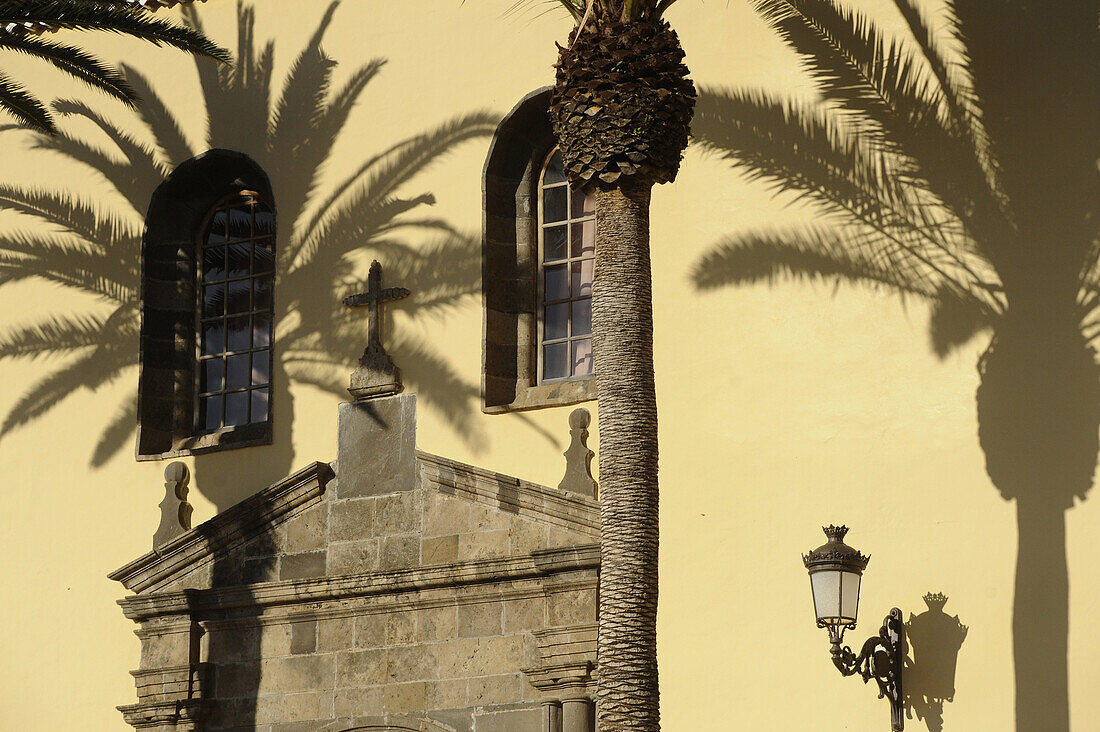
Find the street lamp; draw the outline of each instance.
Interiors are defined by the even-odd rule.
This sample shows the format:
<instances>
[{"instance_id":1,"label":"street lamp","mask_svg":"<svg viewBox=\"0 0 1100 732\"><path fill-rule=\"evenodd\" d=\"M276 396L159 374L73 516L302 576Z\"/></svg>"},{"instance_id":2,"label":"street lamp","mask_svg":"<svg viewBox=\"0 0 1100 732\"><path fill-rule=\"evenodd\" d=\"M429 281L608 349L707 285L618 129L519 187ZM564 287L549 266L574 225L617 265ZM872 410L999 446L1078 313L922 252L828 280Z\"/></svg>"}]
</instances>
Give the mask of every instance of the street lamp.
<instances>
[{"instance_id":1,"label":"street lamp","mask_svg":"<svg viewBox=\"0 0 1100 732\"><path fill-rule=\"evenodd\" d=\"M900 609L894 607L885 619L878 635L866 640L858 656L847 646L842 646L844 630L856 628L861 577L870 557L843 543L848 527L831 525L823 528L829 542L803 556L803 561L809 573L818 627L827 629L833 663L844 676L860 675L866 684L873 677L879 688L879 698L887 698L891 706L891 725L894 732L904 730L902 675L905 652L905 636Z\"/></svg>"}]
</instances>

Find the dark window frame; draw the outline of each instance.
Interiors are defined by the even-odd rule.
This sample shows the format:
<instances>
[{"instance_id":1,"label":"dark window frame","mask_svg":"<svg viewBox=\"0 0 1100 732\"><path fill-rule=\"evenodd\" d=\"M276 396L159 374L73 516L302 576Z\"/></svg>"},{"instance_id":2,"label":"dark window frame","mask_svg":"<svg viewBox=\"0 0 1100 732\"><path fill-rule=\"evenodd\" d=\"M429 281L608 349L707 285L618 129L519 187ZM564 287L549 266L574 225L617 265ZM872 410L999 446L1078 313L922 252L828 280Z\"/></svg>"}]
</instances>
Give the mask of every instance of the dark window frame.
<instances>
[{"instance_id":1,"label":"dark window frame","mask_svg":"<svg viewBox=\"0 0 1100 732\"><path fill-rule=\"evenodd\" d=\"M538 202L540 173L555 143L548 112L551 86L527 94L499 124L490 147L483 173L483 237L482 280L484 317L483 328L482 410L486 413L501 413L580 403L596 399L595 378L588 376L539 383L539 331Z\"/></svg>"},{"instance_id":2,"label":"dark window frame","mask_svg":"<svg viewBox=\"0 0 1100 732\"><path fill-rule=\"evenodd\" d=\"M140 363L136 459L156 460L254 445L272 443L272 420L206 432L197 429L197 369L199 285L197 275L207 221L219 201L242 190L254 191L271 210L277 237L277 213L269 180L263 170L245 154L216 148L180 164L152 194L142 243ZM273 341L272 367L277 346ZM269 401L269 416L274 401Z\"/></svg>"}]
</instances>

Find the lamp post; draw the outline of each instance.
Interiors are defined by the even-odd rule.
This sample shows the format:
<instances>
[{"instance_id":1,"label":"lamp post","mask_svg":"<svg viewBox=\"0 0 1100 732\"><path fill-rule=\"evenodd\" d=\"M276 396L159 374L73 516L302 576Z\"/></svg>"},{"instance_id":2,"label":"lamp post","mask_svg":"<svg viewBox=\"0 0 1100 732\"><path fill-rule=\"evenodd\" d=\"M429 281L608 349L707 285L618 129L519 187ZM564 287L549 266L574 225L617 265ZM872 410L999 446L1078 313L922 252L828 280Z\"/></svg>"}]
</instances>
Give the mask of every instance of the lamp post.
<instances>
[{"instance_id":1,"label":"lamp post","mask_svg":"<svg viewBox=\"0 0 1100 732\"><path fill-rule=\"evenodd\" d=\"M810 576L817 626L828 631L833 663L844 676L860 675L865 683L874 677L879 689L879 698L887 698L891 706L891 727L894 732L904 730L902 675L905 653L905 636L900 609L894 607L886 617L878 635L867 639L858 655L842 643L845 629L855 630L857 623L859 595L862 574L870 558L844 543L847 526L822 527L829 541L802 557Z\"/></svg>"}]
</instances>

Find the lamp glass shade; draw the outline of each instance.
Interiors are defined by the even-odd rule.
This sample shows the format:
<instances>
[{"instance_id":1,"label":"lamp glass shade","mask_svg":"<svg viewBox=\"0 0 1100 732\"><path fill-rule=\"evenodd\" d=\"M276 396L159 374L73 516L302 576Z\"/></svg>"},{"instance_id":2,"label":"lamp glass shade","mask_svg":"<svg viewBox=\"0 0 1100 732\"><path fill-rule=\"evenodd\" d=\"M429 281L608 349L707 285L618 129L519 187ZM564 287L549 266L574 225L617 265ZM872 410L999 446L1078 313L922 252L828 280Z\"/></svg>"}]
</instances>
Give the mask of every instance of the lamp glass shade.
<instances>
[{"instance_id":1,"label":"lamp glass shade","mask_svg":"<svg viewBox=\"0 0 1100 732\"><path fill-rule=\"evenodd\" d=\"M829 625L846 625L855 624L857 617L861 574L835 569L827 569L813 572L810 576L817 620L821 623Z\"/></svg>"}]
</instances>

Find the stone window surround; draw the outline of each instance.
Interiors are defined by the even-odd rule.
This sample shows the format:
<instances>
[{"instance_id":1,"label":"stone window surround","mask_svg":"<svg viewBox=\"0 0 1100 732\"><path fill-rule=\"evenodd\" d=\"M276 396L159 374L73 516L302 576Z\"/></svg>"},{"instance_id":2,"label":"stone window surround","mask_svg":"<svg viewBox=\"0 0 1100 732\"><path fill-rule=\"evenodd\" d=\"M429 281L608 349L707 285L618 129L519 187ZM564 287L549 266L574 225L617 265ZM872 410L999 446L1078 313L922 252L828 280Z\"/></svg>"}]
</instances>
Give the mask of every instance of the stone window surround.
<instances>
[{"instance_id":1,"label":"stone window surround","mask_svg":"<svg viewBox=\"0 0 1100 732\"><path fill-rule=\"evenodd\" d=\"M271 444L272 420L201 433L196 427L196 311L198 304L196 272L199 244L206 218L217 202L238 189L256 191L278 217L268 176L254 161L240 152L213 148L179 165L152 194L141 249L141 303L140 364L136 460L157 460L252 445Z\"/></svg>"},{"instance_id":2,"label":"stone window surround","mask_svg":"<svg viewBox=\"0 0 1100 732\"><path fill-rule=\"evenodd\" d=\"M554 406L564 406L596 399L596 380L590 376L538 384L538 230L538 186L542 168L555 143L548 112L551 87L544 87L525 96L501 122L491 144L483 172L483 239L482 280L484 313L483 336L482 411L491 414Z\"/></svg>"}]
</instances>

